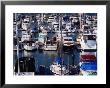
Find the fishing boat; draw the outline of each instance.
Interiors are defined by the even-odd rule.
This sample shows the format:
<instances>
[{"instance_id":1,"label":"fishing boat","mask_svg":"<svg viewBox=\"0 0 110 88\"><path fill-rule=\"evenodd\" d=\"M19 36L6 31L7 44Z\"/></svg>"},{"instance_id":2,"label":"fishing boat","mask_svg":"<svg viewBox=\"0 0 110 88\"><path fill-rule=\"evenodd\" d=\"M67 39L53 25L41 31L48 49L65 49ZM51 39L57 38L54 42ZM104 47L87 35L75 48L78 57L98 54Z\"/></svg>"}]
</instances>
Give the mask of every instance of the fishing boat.
<instances>
[{"instance_id":1,"label":"fishing boat","mask_svg":"<svg viewBox=\"0 0 110 88\"><path fill-rule=\"evenodd\" d=\"M63 37L63 50L65 51L72 48L74 46L74 42L72 38L73 37Z\"/></svg>"},{"instance_id":2,"label":"fishing boat","mask_svg":"<svg viewBox=\"0 0 110 88\"><path fill-rule=\"evenodd\" d=\"M57 59L56 57L52 65L50 65L50 69L53 73L55 75L65 75L69 73L69 71L66 66L67 65L63 65L62 62L62 58L58 57Z\"/></svg>"},{"instance_id":3,"label":"fishing boat","mask_svg":"<svg viewBox=\"0 0 110 88\"><path fill-rule=\"evenodd\" d=\"M93 62L95 61L91 62L80 62L80 73L83 75L96 75L97 73L97 62Z\"/></svg>"},{"instance_id":4,"label":"fishing boat","mask_svg":"<svg viewBox=\"0 0 110 88\"><path fill-rule=\"evenodd\" d=\"M34 41L25 41L24 44L24 49L28 51L32 51L37 49L36 44Z\"/></svg>"},{"instance_id":5,"label":"fishing boat","mask_svg":"<svg viewBox=\"0 0 110 88\"><path fill-rule=\"evenodd\" d=\"M55 41L48 40L45 42L44 49L45 50L57 50L57 42Z\"/></svg>"},{"instance_id":6,"label":"fishing boat","mask_svg":"<svg viewBox=\"0 0 110 88\"><path fill-rule=\"evenodd\" d=\"M84 35L83 33L83 35L80 42L81 46L81 47L78 48L81 49L85 51L96 51L96 44L97 46L96 41L96 35L92 34L86 34Z\"/></svg>"}]
</instances>

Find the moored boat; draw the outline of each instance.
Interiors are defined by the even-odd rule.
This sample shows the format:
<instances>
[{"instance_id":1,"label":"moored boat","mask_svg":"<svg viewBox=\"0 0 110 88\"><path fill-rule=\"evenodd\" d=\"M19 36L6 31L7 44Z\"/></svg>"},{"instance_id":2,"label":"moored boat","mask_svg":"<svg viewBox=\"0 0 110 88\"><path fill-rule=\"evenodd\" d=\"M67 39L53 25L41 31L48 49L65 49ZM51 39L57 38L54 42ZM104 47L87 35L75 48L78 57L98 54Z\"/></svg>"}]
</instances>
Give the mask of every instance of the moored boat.
<instances>
[{"instance_id":1,"label":"moored boat","mask_svg":"<svg viewBox=\"0 0 110 88\"><path fill-rule=\"evenodd\" d=\"M36 43L33 41L26 41L24 44L24 49L28 51L32 51L37 49Z\"/></svg>"},{"instance_id":2,"label":"moored boat","mask_svg":"<svg viewBox=\"0 0 110 88\"><path fill-rule=\"evenodd\" d=\"M67 65L62 64L62 58L58 57L60 58L55 58L55 59L52 65L50 65L50 69L53 73L55 75L65 75L69 73L69 71L66 66Z\"/></svg>"},{"instance_id":3,"label":"moored boat","mask_svg":"<svg viewBox=\"0 0 110 88\"><path fill-rule=\"evenodd\" d=\"M48 41L50 40L46 41L44 46L44 50L57 50L57 42L53 41Z\"/></svg>"},{"instance_id":4,"label":"moored boat","mask_svg":"<svg viewBox=\"0 0 110 88\"><path fill-rule=\"evenodd\" d=\"M74 41L73 41L72 37L63 37L63 50L65 51L69 49L72 49L74 45Z\"/></svg>"}]
</instances>

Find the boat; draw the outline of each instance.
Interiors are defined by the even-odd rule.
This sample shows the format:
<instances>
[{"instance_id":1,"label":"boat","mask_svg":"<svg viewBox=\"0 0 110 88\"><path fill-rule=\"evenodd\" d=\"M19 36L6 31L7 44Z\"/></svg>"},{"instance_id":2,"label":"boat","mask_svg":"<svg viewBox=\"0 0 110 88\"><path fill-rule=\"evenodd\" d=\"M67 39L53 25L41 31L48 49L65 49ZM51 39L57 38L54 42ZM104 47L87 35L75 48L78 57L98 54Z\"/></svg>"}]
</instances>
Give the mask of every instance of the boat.
<instances>
[{"instance_id":1,"label":"boat","mask_svg":"<svg viewBox=\"0 0 110 88\"><path fill-rule=\"evenodd\" d=\"M36 50L37 49L36 44L34 41L25 41L24 46L24 50L31 51Z\"/></svg>"},{"instance_id":2,"label":"boat","mask_svg":"<svg viewBox=\"0 0 110 88\"><path fill-rule=\"evenodd\" d=\"M78 47L78 49L81 49L85 51L96 51L97 50L96 46L97 48L96 44L97 46L96 39L96 35L92 34L94 35L90 34L86 34L85 36L84 34L80 41L81 47Z\"/></svg>"},{"instance_id":3,"label":"boat","mask_svg":"<svg viewBox=\"0 0 110 88\"><path fill-rule=\"evenodd\" d=\"M83 75L96 75L97 73L97 62L95 61L91 62L80 62L80 74Z\"/></svg>"},{"instance_id":4,"label":"boat","mask_svg":"<svg viewBox=\"0 0 110 88\"><path fill-rule=\"evenodd\" d=\"M50 69L54 75L65 75L69 73L69 71L66 66L67 65L63 65L62 62L62 58L58 57L57 59L56 57L52 65L50 65Z\"/></svg>"},{"instance_id":5,"label":"boat","mask_svg":"<svg viewBox=\"0 0 110 88\"><path fill-rule=\"evenodd\" d=\"M65 51L72 48L74 46L74 42L72 38L73 37L63 37L63 50Z\"/></svg>"},{"instance_id":6,"label":"boat","mask_svg":"<svg viewBox=\"0 0 110 88\"><path fill-rule=\"evenodd\" d=\"M45 42L44 49L45 50L51 50L49 51L53 50L57 50L57 42L56 41L48 40Z\"/></svg>"}]
</instances>

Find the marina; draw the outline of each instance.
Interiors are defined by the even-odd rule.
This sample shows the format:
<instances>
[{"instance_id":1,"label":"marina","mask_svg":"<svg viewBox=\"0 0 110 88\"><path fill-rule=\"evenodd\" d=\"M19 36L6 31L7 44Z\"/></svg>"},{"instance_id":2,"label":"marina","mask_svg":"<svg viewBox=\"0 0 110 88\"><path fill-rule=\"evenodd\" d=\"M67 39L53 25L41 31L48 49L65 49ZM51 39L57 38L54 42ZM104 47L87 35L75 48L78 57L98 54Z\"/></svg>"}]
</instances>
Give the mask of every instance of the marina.
<instances>
[{"instance_id":1,"label":"marina","mask_svg":"<svg viewBox=\"0 0 110 88\"><path fill-rule=\"evenodd\" d=\"M13 16L13 53L14 51L13 60L13 71L14 75L97 75L97 14L95 13L14 13Z\"/></svg>"}]
</instances>

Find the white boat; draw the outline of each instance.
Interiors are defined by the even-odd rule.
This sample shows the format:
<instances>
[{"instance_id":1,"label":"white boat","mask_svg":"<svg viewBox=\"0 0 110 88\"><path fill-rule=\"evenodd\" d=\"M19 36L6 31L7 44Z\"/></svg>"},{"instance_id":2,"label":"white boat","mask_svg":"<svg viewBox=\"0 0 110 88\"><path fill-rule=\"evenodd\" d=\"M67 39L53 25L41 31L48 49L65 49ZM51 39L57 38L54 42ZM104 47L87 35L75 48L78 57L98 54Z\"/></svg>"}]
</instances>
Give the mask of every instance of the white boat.
<instances>
[{"instance_id":1,"label":"white boat","mask_svg":"<svg viewBox=\"0 0 110 88\"><path fill-rule=\"evenodd\" d=\"M57 50L57 42L53 41L53 42L49 40L47 41L46 41L44 46L44 50Z\"/></svg>"},{"instance_id":2,"label":"white boat","mask_svg":"<svg viewBox=\"0 0 110 88\"><path fill-rule=\"evenodd\" d=\"M88 35L90 34L86 35L86 39L83 38L82 41L80 41L81 46L83 50L89 50L93 49L96 50L97 48L96 43L96 39L95 35Z\"/></svg>"},{"instance_id":3,"label":"white boat","mask_svg":"<svg viewBox=\"0 0 110 88\"><path fill-rule=\"evenodd\" d=\"M61 58L57 58L51 66L50 64L50 69L53 73L55 75L65 75L69 73L69 71L66 67L65 65L61 65Z\"/></svg>"},{"instance_id":4,"label":"white boat","mask_svg":"<svg viewBox=\"0 0 110 88\"><path fill-rule=\"evenodd\" d=\"M24 45L24 49L29 51L34 50L36 50L38 48L35 46Z\"/></svg>"},{"instance_id":5,"label":"white boat","mask_svg":"<svg viewBox=\"0 0 110 88\"><path fill-rule=\"evenodd\" d=\"M87 40L86 44L83 40L81 43L80 42L82 49L96 49L96 41L94 40Z\"/></svg>"},{"instance_id":6,"label":"white boat","mask_svg":"<svg viewBox=\"0 0 110 88\"><path fill-rule=\"evenodd\" d=\"M36 50L37 49L36 44L36 43L28 41L25 45L24 43L24 49L28 51Z\"/></svg>"}]
</instances>

